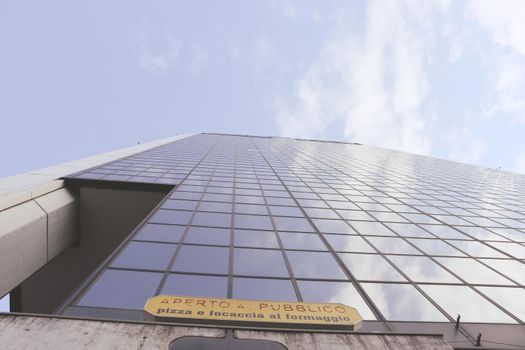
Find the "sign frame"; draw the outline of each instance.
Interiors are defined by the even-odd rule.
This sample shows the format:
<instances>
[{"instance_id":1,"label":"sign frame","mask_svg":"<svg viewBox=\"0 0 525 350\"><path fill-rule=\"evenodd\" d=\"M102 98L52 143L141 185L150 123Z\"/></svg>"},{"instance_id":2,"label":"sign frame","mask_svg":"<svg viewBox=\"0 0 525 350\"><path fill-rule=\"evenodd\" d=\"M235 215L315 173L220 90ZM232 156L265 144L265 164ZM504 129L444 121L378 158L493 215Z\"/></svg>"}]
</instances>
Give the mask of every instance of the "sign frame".
<instances>
[{"instance_id":1,"label":"sign frame","mask_svg":"<svg viewBox=\"0 0 525 350\"><path fill-rule=\"evenodd\" d=\"M189 325L213 326L217 327L232 328L290 330L313 331L344 331L349 332L358 330L362 325L363 319L355 308L339 303L323 303L289 302L233 299L210 298L186 296L166 295L160 295L149 298L144 307L144 318L149 321L165 322Z\"/></svg>"}]
</instances>

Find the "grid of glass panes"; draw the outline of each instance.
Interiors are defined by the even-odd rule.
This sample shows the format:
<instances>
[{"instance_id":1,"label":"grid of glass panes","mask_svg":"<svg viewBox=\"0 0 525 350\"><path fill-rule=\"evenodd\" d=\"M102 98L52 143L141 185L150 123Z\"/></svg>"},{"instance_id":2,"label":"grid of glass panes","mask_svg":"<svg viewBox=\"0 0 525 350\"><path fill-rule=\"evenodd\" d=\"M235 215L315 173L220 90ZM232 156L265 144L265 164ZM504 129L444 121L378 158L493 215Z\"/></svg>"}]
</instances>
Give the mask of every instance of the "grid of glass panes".
<instances>
[{"instance_id":1,"label":"grid of glass panes","mask_svg":"<svg viewBox=\"0 0 525 350\"><path fill-rule=\"evenodd\" d=\"M178 184L195 166L206 154L210 149L214 141L210 139L206 140L190 137L131 156L71 175L70 177L74 178L92 180L115 181L142 183L152 183L172 185Z\"/></svg>"},{"instance_id":2,"label":"grid of glass panes","mask_svg":"<svg viewBox=\"0 0 525 350\"><path fill-rule=\"evenodd\" d=\"M147 297L157 294L170 294L249 299L340 302L357 307L365 319L416 321L453 321L458 313L465 322L516 323L525 322L525 310L522 302L525 298L525 194L522 176L489 170L462 164L358 145L222 135L199 135L191 138L192 150L185 150L185 156L194 166L183 181L137 231L106 269L78 300L77 305L87 307L141 309Z\"/></svg>"}]
</instances>

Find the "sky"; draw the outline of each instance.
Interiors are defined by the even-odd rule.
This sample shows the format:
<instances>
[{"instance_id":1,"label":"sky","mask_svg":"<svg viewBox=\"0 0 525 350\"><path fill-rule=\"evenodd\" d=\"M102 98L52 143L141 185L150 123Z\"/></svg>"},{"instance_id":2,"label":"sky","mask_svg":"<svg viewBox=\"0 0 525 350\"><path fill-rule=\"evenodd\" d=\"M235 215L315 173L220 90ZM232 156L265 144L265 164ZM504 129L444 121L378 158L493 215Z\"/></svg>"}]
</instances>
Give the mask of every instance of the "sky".
<instances>
[{"instance_id":1,"label":"sky","mask_svg":"<svg viewBox=\"0 0 525 350\"><path fill-rule=\"evenodd\" d=\"M7 295L3 297L0 297L0 312L9 312L10 308L9 304L10 298L9 300L9 295Z\"/></svg>"},{"instance_id":2,"label":"sky","mask_svg":"<svg viewBox=\"0 0 525 350\"><path fill-rule=\"evenodd\" d=\"M111 150L187 132L213 132L281 136L358 142L525 174L525 0L432 1L428 0L328 1L256 1L171 1L93 0L84 2L53 0L44 1L0 0L0 177L7 176Z\"/></svg>"}]
</instances>

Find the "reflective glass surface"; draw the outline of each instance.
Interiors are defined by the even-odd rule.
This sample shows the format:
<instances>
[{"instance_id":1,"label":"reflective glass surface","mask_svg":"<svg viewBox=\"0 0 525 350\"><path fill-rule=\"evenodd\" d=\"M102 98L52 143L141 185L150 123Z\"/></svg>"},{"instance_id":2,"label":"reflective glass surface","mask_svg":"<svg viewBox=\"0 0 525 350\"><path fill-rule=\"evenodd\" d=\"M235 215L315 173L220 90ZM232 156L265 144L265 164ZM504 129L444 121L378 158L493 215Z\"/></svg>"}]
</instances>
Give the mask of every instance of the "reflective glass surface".
<instances>
[{"instance_id":1,"label":"reflective glass surface","mask_svg":"<svg viewBox=\"0 0 525 350\"><path fill-rule=\"evenodd\" d=\"M521 262L515 260L511 260L493 259L480 259L480 261L496 270L500 272L511 279L522 285L525 285L525 264Z\"/></svg>"},{"instance_id":2,"label":"reflective glass surface","mask_svg":"<svg viewBox=\"0 0 525 350\"><path fill-rule=\"evenodd\" d=\"M443 321L445 311L453 321L459 312L464 320L479 322L523 322L523 311L515 299L521 298L525 282L525 180L519 175L361 145L280 138L208 134L199 134L72 175L68 178L93 182L147 183L151 186L174 186L158 208L154 209L102 269L98 276L75 296L71 304L81 307L102 307L140 310L148 297L156 293L164 293L274 300L336 301L357 307L366 319L426 321ZM443 309L434 308L431 300ZM371 310L379 310L375 317Z\"/></svg>"},{"instance_id":3,"label":"reflective glass surface","mask_svg":"<svg viewBox=\"0 0 525 350\"><path fill-rule=\"evenodd\" d=\"M418 256L388 256L388 259L391 261L401 270L414 282L431 282L454 283L460 283L460 281L435 262L430 259L430 258Z\"/></svg>"},{"instance_id":4,"label":"reflective glass surface","mask_svg":"<svg viewBox=\"0 0 525 350\"><path fill-rule=\"evenodd\" d=\"M412 285L406 284L391 284L369 283L362 284L366 292L374 300L380 311L384 315L387 320L396 321L447 321L447 318L437 309L418 291Z\"/></svg>"},{"instance_id":5,"label":"reflective glass surface","mask_svg":"<svg viewBox=\"0 0 525 350\"><path fill-rule=\"evenodd\" d=\"M288 273L283 256L281 251L277 250L253 249L234 248L234 260L233 273L236 275L261 276L276 277L288 277Z\"/></svg>"},{"instance_id":6,"label":"reflective glass surface","mask_svg":"<svg viewBox=\"0 0 525 350\"><path fill-rule=\"evenodd\" d=\"M386 237L369 237L366 239L382 253L403 254L411 254L416 255L421 254L420 252L404 240L400 238Z\"/></svg>"},{"instance_id":7,"label":"reflective glass surface","mask_svg":"<svg viewBox=\"0 0 525 350\"><path fill-rule=\"evenodd\" d=\"M469 283L476 284L513 285L514 283L507 279L480 263L474 260L462 258L434 258L440 263L464 280Z\"/></svg>"},{"instance_id":8,"label":"reflective glass surface","mask_svg":"<svg viewBox=\"0 0 525 350\"><path fill-rule=\"evenodd\" d=\"M202 244L219 245L229 245L230 241L230 230L221 228L195 227L190 227L185 238L184 243Z\"/></svg>"},{"instance_id":9,"label":"reflective glass surface","mask_svg":"<svg viewBox=\"0 0 525 350\"><path fill-rule=\"evenodd\" d=\"M232 297L237 299L260 300L287 301L297 301L297 298L291 280L283 279L265 279L245 278L235 277L233 281Z\"/></svg>"},{"instance_id":10,"label":"reflective glass surface","mask_svg":"<svg viewBox=\"0 0 525 350\"><path fill-rule=\"evenodd\" d=\"M386 223L385 225L395 232L399 235L405 237L413 237L434 238L431 234L420 227L414 224L394 223Z\"/></svg>"},{"instance_id":11,"label":"reflective glass surface","mask_svg":"<svg viewBox=\"0 0 525 350\"><path fill-rule=\"evenodd\" d=\"M141 310L147 299L155 294L156 289L160 282L162 277L162 273L145 272L135 271L106 270L92 285L85 295L83 295L78 303L81 306L104 307L110 308L133 309Z\"/></svg>"},{"instance_id":12,"label":"reflective glass surface","mask_svg":"<svg viewBox=\"0 0 525 350\"><path fill-rule=\"evenodd\" d=\"M324 234L325 239L326 239L335 251L348 252L361 252L372 253L376 252L369 243L366 242L363 238L358 236L344 235Z\"/></svg>"},{"instance_id":13,"label":"reflective glass surface","mask_svg":"<svg viewBox=\"0 0 525 350\"><path fill-rule=\"evenodd\" d=\"M281 239L284 248L287 249L317 250L327 250L326 246L316 234L295 233L289 232L280 232L279 235Z\"/></svg>"},{"instance_id":14,"label":"reflective glass surface","mask_svg":"<svg viewBox=\"0 0 525 350\"><path fill-rule=\"evenodd\" d=\"M228 274L229 257L229 249L221 247L193 246L191 245L183 245L178 253L174 263L170 270L175 271L185 272L206 273Z\"/></svg>"},{"instance_id":15,"label":"reflective glass surface","mask_svg":"<svg viewBox=\"0 0 525 350\"><path fill-rule=\"evenodd\" d=\"M310 252L288 251L286 254L290 263L295 278L340 279L347 279L347 278L343 271L339 266L331 253L315 252Z\"/></svg>"},{"instance_id":16,"label":"reflective glass surface","mask_svg":"<svg viewBox=\"0 0 525 350\"><path fill-rule=\"evenodd\" d=\"M475 322L483 319L487 322L516 323L514 320L469 287L463 286L426 285L419 286L434 300L454 319L459 314L463 322Z\"/></svg>"},{"instance_id":17,"label":"reflective glass surface","mask_svg":"<svg viewBox=\"0 0 525 350\"><path fill-rule=\"evenodd\" d=\"M234 246L261 248L279 248L279 244L277 240L275 232L264 231L242 230L234 230Z\"/></svg>"},{"instance_id":18,"label":"reflective glass surface","mask_svg":"<svg viewBox=\"0 0 525 350\"><path fill-rule=\"evenodd\" d=\"M511 313L522 321L525 321L525 303L523 302L525 299L525 289L521 288L517 288L475 287L477 289L503 307Z\"/></svg>"},{"instance_id":19,"label":"reflective glass surface","mask_svg":"<svg viewBox=\"0 0 525 350\"><path fill-rule=\"evenodd\" d=\"M376 222L354 221L349 221L353 228L355 228L360 234L365 235L389 236L395 236L395 234L384 225L382 223Z\"/></svg>"},{"instance_id":20,"label":"reflective glass surface","mask_svg":"<svg viewBox=\"0 0 525 350\"><path fill-rule=\"evenodd\" d=\"M163 271L167 269L168 264L176 249L176 245L169 244L142 242L130 242L123 250L113 261L110 266L115 267L135 269L159 270Z\"/></svg>"},{"instance_id":21,"label":"reflective glass surface","mask_svg":"<svg viewBox=\"0 0 525 350\"><path fill-rule=\"evenodd\" d=\"M429 255L433 255L440 256L438 255L449 256L465 256L465 254L460 251L456 248L449 244L444 241L436 239L409 239L407 240L413 244L425 253Z\"/></svg>"},{"instance_id":22,"label":"reflective glass surface","mask_svg":"<svg viewBox=\"0 0 525 350\"><path fill-rule=\"evenodd\" d=\"M168 225L150 224L146 224L140 229L134 237L135 240L155 241L164 242L170 242L174 243L179 242L186 227L182 226Z\"/></svg>"},{"instance_id":23,"label":"reflective glass surface","mask_svg":"<svg viewBox=\"0 0 525 350\"><path fill-rule=\"evenodd\" d=\"M215 298L223 298L227 297L227 288L228 280L226 277L214 276L194 275L174 274L169 274L161 291L161 294L170 295L178 295L195 296Z\"/></svg>"},{"instance_id":24,"label":"reflective glass surface","mask_svg":"<svg viewBox=\"0 0 525 350\"><path fill-rule=\"evenodd\" d=\"M356 279L360 280L383 281L405 281L406 279L398 272L380 255L366 254L361 254L339 253L339 255L346 266Z\"/></svg>"},{"instance_id":25,"label":"reflective glass surface","mask_svg":"<svg viewBox=\"0 0 525 350\"><path fill-rule=\"evenodd\" d=\"M299 288L304 301L309 302L336 303L342 303L356 308L364 319L369 320L375 320L376 318L366 303L351 282L318 281L298 281Z\"/></svg>"},{"instance_id":26,"label":"reflective glass surface","mask_svg":"<svg viewBox=\"0 0 525 350\"><path fill-rule=\"evenodd\" d=\"M448 243L469 255L475 257L490 257L505 258L505 255L492 248L488 245L481 242L473 241L449 240Z\"/></svg>"}]
</instances>

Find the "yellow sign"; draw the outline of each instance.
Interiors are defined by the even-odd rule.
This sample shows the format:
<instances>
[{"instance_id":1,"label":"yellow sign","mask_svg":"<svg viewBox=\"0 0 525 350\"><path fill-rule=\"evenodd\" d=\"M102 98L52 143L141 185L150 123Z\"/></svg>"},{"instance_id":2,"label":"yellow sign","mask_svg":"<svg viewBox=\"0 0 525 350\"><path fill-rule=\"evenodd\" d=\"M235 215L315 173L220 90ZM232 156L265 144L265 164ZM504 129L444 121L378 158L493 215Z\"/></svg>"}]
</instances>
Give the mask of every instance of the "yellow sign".
<instances>
[{"instance_id":1,"label":"yellow sign","mask_svg":"<svg viewBox=\"0 0 525 350\"><path fill-rule=\"evenodd\" d=\"M342 304L290 302L258 301L230 299L207 298L180 296L161 296L149 298L144 308L147 318L162 321L171 321L183 323L210 324L215 324L250 327L283 328L329 330L356 330L361 326L362 318L356 309Z\"/></svg>"}]
</instances>

